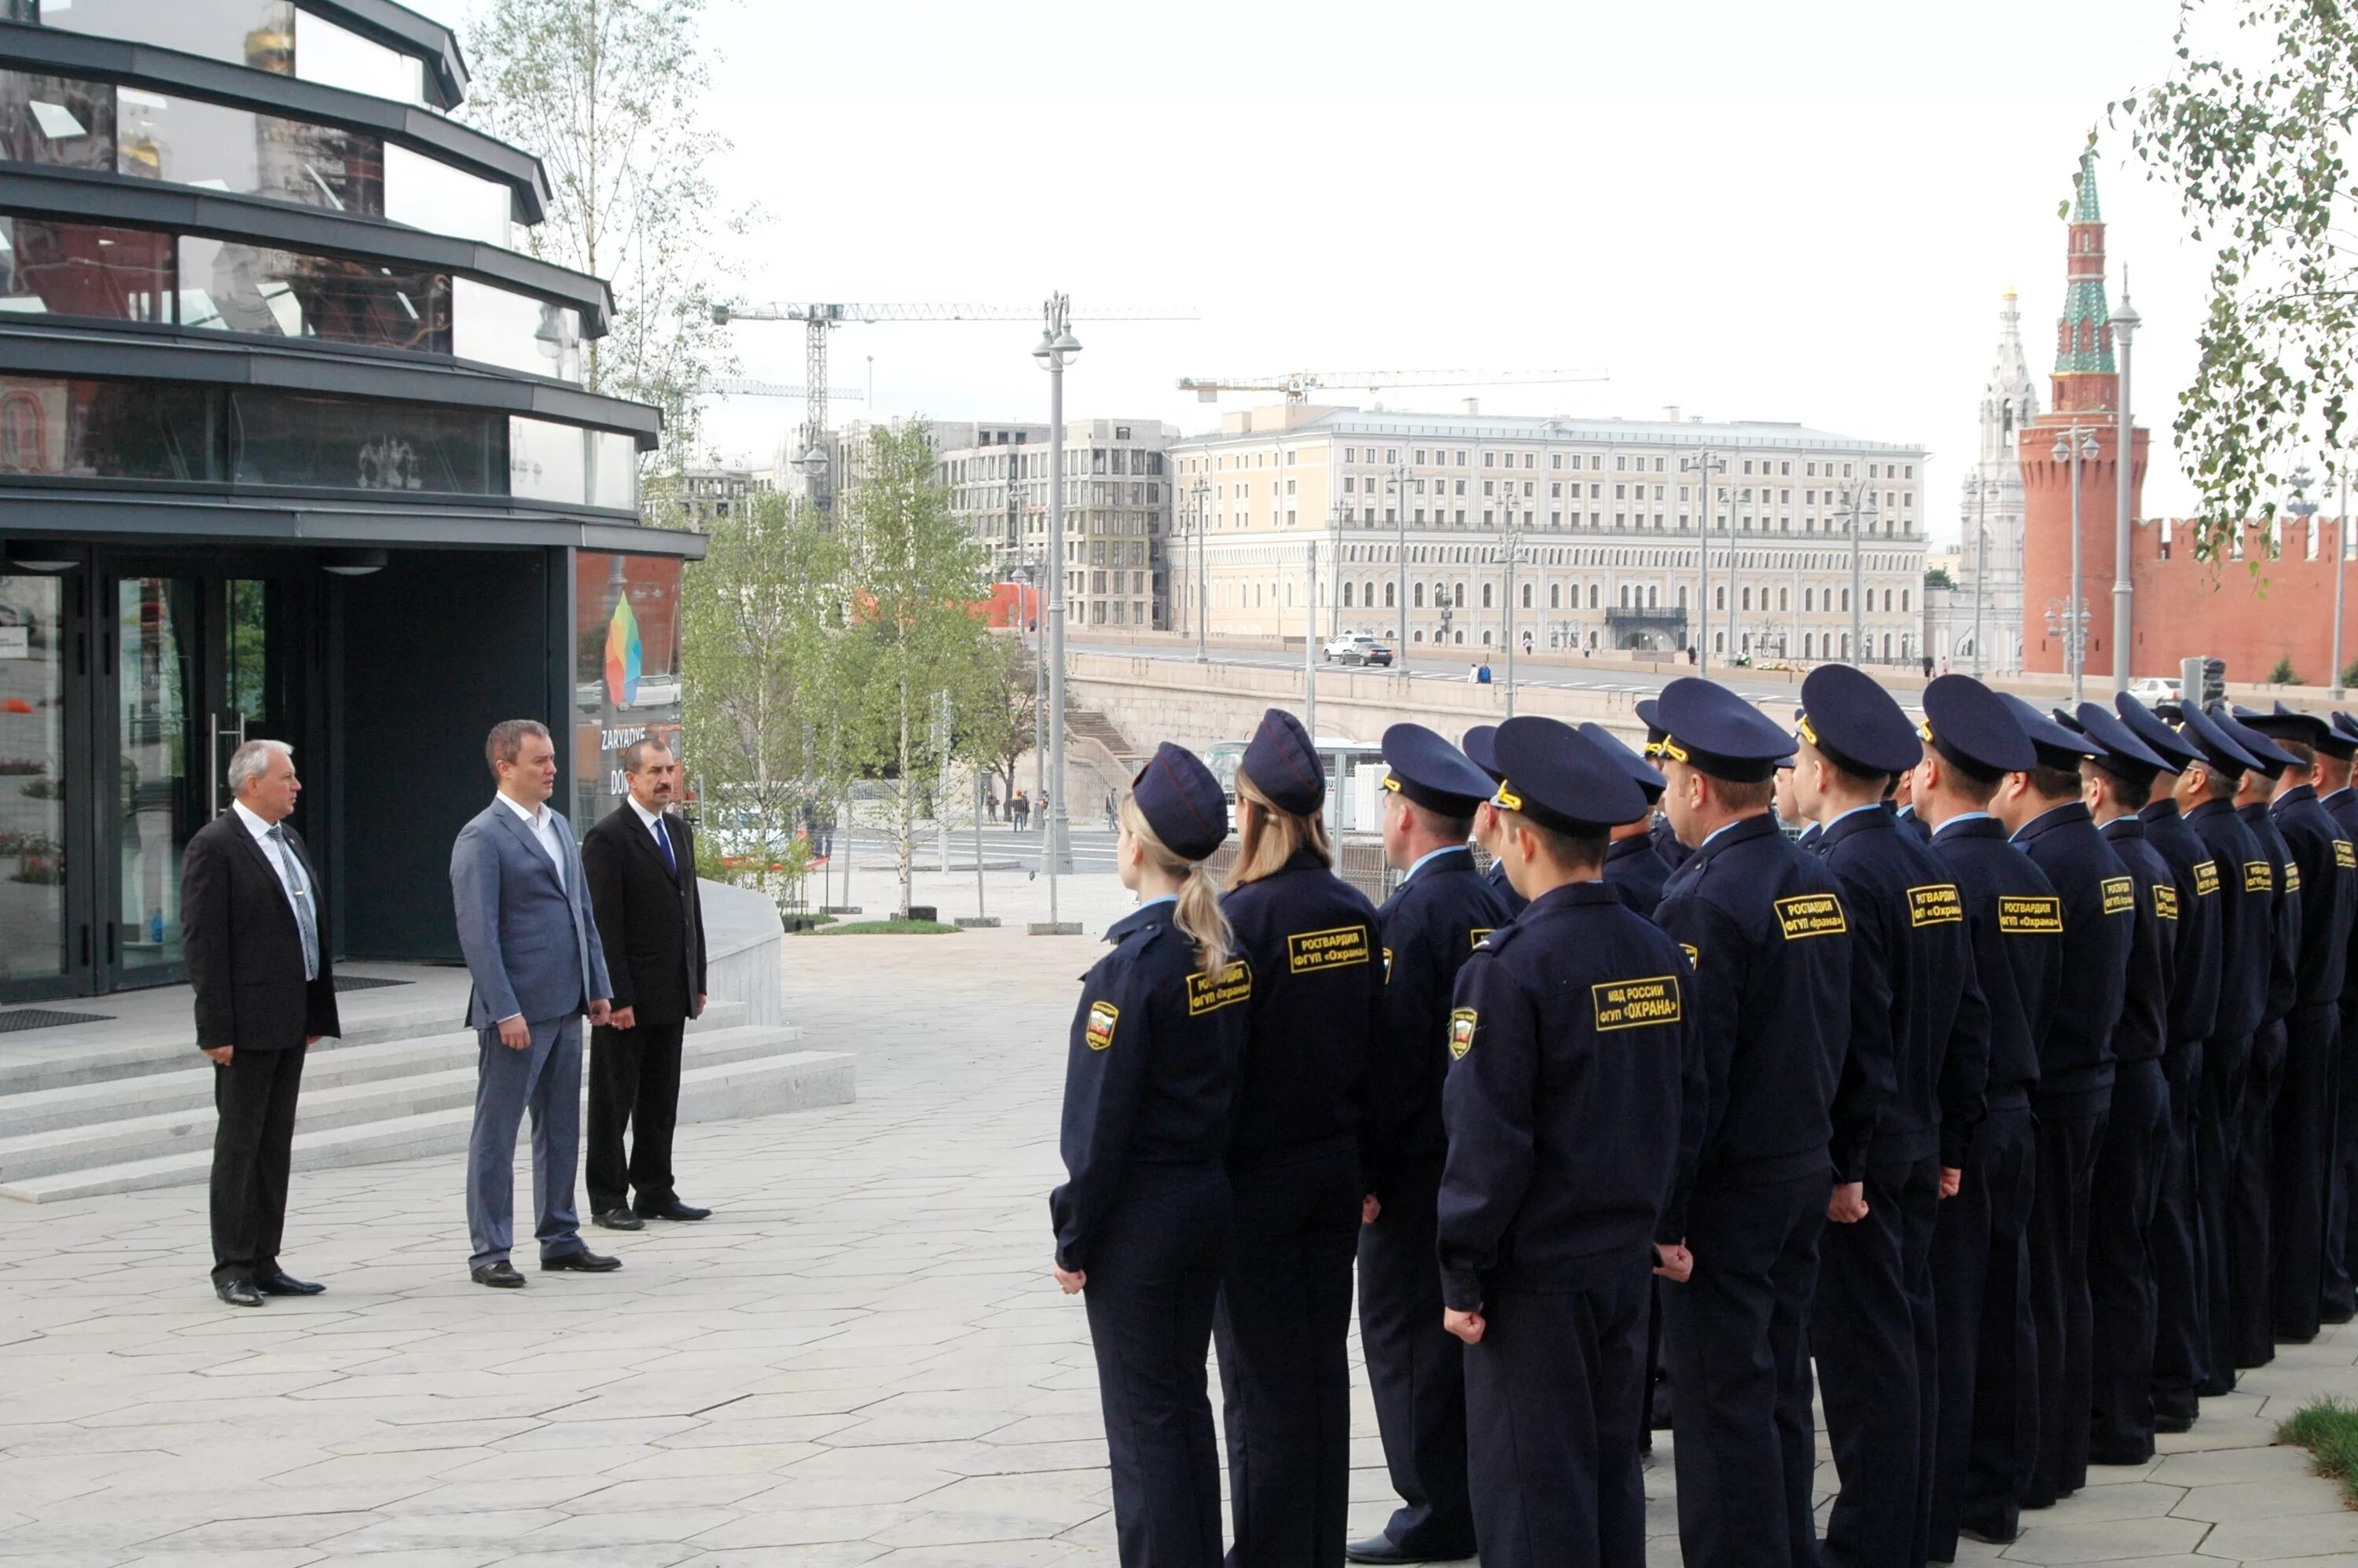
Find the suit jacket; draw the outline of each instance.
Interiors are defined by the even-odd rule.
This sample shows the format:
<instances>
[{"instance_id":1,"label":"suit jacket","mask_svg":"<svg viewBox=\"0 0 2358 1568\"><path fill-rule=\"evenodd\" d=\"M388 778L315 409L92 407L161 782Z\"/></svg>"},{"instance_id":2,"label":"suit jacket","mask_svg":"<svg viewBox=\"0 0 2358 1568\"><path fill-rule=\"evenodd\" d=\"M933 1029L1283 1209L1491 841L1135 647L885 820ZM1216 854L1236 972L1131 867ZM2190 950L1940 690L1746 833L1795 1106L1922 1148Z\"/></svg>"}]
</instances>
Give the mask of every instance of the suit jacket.
<instances>
[{"instance_id":1,"label":"suit jacket","mask_svg":"<svg viewBox=\"0 0 2358 1568\"><path fill-rule=\"evenodd\" d=\"M666 864L649 829L627 800L590 830L581 845L581 855L616 1008L633 1007L638 1025L669 1026L695 1014L695 998L706 992L706 947L691 831L687 823L666 812L658 819L673 849L677 874Z\"/></svg>"},{"instance_id":2,"label":"suit jacket","mask_svg":"<svg viewBox=\"0 0 2358 1568\"><path fill-rule=\"evenodd\" d=\"M461 829L452 849L450 876L460 942L474 984L469 1006L469 1026L481 1030L519 1013L529 1022L581 1015L591 1000L610 997L610 981L578 846L564 816L548 807L565 864L563 881L534 832L504 801L496 799Z\"/></svg>"},{"instance_id":3,"label":"suit jacket","mask_svg":"<svg viewBox=\"0 0 2358 1568\"><path fill-rule=\"evenodd\" d=\"M301 1049L308 1037L340 1034L324 900L319 896L319 879L300 839L290 827L285 835L312 893L319 951L318 978L305 982L300 930L278 872L234 810L226 810L193 836L184 854L181 888L184 953L194 995L198 1047L229 1046L252 1051Z\"/></svg>"}]
</instances>

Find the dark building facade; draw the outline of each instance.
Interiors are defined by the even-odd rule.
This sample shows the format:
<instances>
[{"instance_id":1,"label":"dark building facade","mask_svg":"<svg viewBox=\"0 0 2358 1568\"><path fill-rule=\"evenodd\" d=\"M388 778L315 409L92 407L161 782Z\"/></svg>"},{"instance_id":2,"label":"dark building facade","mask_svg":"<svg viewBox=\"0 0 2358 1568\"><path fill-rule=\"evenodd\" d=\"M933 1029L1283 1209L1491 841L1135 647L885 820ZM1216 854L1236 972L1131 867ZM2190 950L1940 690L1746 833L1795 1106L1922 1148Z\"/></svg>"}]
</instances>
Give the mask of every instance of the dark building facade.
<instances>
[{"instance_id":1,"label":"dark building facade","mask_svg":"<svg viewBox=\"0 0 2358 1568\"><path fill-rule=\"evenodd\" d=\"M549 724L570 789L557 799L583 829L616 799L619 747L677 724L676 588L702 538L640 524L637 463L660 435L656 410L585 391L582 344L608 327L606 286L516 251L514 226L542 222L548 189L537 160L447 117L465 93L465 65L447 28L381 0L0 0L0 1003L181 980L178 873L187 838L228 803L222 770L242 737L290 741L307 787L295 820L319 857L338 949L350 957L433 961L456 957L446 861L452 837L492 793L481 741L495 719L530 715Z\"/></svg>"}]
</instances>

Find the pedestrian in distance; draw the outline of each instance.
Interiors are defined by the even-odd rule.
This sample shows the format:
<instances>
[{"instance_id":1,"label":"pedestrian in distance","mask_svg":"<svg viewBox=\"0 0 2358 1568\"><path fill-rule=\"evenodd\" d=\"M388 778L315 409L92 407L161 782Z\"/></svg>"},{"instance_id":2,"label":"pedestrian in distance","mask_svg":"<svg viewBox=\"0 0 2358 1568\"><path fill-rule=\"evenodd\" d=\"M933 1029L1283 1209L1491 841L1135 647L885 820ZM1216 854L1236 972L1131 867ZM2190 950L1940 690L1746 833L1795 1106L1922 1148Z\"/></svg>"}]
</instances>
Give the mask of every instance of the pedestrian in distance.
<instances>
[{"instance_id":1,"label":"pedestrian in distance","mask_svg":"<svg viewBox=\"0 0 2358 1568\"><path fill-rule=\"evenodd\" d=\"M1104 812L1106 827L1109 831L1115 831L1118 826L1117 816L1117 801L1113 793L1109 790L1106 793Z\"/></svg>"},{"instance_id":2,"label":"pedestrian in distance","mask_svg":"<svg viewBox=\"0 0 2358 1568\"><path fill-rule=\"evenodd\" d=\"M215 1295L230 1306L260 1307L269 1296L319 1295L326 1287L288 1275L280 1265L297 1104L308 1046L340 1033L330 939L317 876L300 838L287 823L301 790L289 745L276 740L251 740L233 752L226 773L233 805L193 835L184 855L181 881L183 945L194 1001L197 1044L211 1064L218 1122L209 1181Z\"/></svg>"},{"instance_id":3,"label":"pedestrian in distance","mask_svg":"<svg viewBox=\"0 0 2358 1568\"><path fill-rule=\"evenodd\" d=\"M580 1018L586 1011L593 1027L609 1022L611 986L579 849L566 818L546 804L557 780L553 746L546 727L527 719L495 724L486 741L486 758L499 787L493 802L462 828L453 847L449 871L460 944L472 979L467 1019L479 1037L479 1083L466 1170L471 1279L492 1288L520 1289L526 1281L510 1260L515 1139L525 1111L531 1111L536 1238L542 1271L605 1272L620 1268L619 1259L592 1253L579 1236L575 1203L581 1086Z\"/></svg>"},{"instance_id":4,"label":"pedestrian in distance","mask_svg":"<svg viewBox=\"0 0 2358 1568\"><path fill-rule=\"evenodd\" d=\"M1113 950L1089 969L1071 1029L1060 1142L1068 1177L1050 1196L1058 1284L1085 1297L1108 1439L1120 1559L1129 1568L1212 1568L1221 1561L1220 1477L1205 1371L1232 1199L1223 1162L1255 975L1236 949L1204 861L1228 836L1227 806L1218 783L1195 754L1165 741L1140 771L1120 812L1116 871L1141 904L1106 934Z\"/></svg>"}]
</instances>

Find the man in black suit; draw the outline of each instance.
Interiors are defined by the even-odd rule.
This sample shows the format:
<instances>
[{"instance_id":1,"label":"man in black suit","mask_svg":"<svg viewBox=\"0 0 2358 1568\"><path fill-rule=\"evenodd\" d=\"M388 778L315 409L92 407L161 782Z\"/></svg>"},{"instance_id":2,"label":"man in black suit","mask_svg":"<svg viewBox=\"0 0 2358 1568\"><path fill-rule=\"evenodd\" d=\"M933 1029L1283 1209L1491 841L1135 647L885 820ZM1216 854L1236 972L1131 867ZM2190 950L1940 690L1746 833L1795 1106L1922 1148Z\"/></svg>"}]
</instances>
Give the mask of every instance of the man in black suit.
<instances>
[{"instance_id":1,"label":"man in black suit","mask_svg":"<svg viewBox=\"0 0 2358 1568\"><path fill-rule=\"evenodd\" d=\"M614 994L611 1022L591 1031L587 1179L593 1221L603 1227L637 1231L645 1218L700 1221L711 1211L679 1201L671 1163L686 1022L702 1013L706 999L706 947L690 828L665 809L676 796L679 772L676 757L660 741L644 738L622 752L629 798L584 836L583 865ZM624 1127L635 1123L635 1144L625 1160Z\"/></svg>"},{"instance_id":2,"label":"man in black suit","mask_svg":"<svg viewBox=\"0 0 2358 1568\"><path fill-rule=\"evenodd\" d=\"M211 1176L211 1221L216 1294L227 1304L258 1308L267 1295L312 1295L325 1287L289 1277L279 1265L297 1100L308 1046L340 1031L324 914L317 877L298 836L285 825L301 790L287 744L258 739L238 747L226 773L235 804L192 837L185 854L181 885L185 957L193 988L198 1045L213 1064L219 1120Z\"/></svg>"}]
</instances>

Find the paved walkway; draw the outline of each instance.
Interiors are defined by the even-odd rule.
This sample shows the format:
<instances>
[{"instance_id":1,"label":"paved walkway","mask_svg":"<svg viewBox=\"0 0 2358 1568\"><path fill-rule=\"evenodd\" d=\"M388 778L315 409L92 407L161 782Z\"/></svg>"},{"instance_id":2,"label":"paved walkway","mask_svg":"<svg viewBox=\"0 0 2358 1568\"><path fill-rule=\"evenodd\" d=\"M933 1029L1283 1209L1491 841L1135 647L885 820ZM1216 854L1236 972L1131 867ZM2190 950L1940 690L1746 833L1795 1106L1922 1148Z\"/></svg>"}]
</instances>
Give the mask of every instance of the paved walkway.
<instances>
[{"instance_id":1,"label":"paved walkway","mask_svg":"<svg viewBox=\"0 0 2358 1568\"><path fill-rule=\"evenodd\" d=\"M331 1293L242 1314L218 1305L206 1288L202 1192L189 1189L0 1210L0 1557L59 1567L234 1563L247 1568L586 1563L624 1568L1111 1563L1113 1530L1083 1312L1051 1284L1044 1195L1059 1172L1055 1141L1064 1030L1092 940L1024 937L1018 928L931 938L797 938L787 943L788 996L812 1043L860 1052L860 1102L829 1111L683 1129L679 1162L687 1195L720 1210L708 1224L592 1238L627 1260L611 1277L540 1276L514 1295L468 1283L457 1161L394 1164L298 1176L287 1261ZM2358 1517L2268 1433L2292 1402L2320 1391L2358 1396L2358 1337L2346 1329L2282 1357L2146 1467L2104 1471L2004 1554L1968 1546L1965 1561L2217 1568L2223 1563L2358 1568ZM1364 1384L1357 1390L1353 1529L1376 1529L1390 1506ZM1677 1563L1668 1448L1650 1478L1659 1563ZM1099 927L1123 907L1109 878L1066 884L1065 908ZM1015 919L1044 901L1043 885L1011 878L993 908Z\"/></svg>"}]
</instances>

